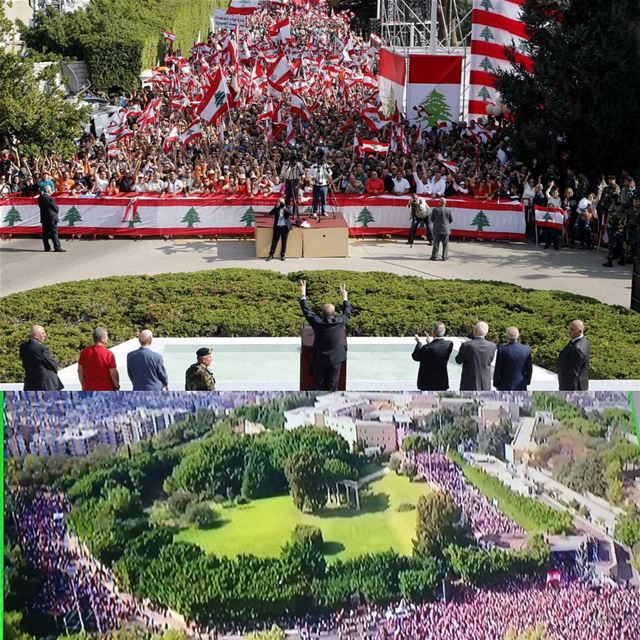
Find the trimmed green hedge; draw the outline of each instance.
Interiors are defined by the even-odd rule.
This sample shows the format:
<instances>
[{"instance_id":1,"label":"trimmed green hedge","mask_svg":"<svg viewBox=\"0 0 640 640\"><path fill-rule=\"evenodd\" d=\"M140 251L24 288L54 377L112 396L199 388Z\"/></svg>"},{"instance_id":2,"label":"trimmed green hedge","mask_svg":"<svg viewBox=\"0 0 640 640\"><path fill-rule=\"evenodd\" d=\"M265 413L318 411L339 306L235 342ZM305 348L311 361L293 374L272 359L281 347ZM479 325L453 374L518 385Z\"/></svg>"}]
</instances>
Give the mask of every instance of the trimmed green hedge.
<instances>
[{"instance_id":1,"label":"trimmed green hedge","mask_svg":"<svg viewBox=\"0 0 640 640\"><path fill-rule=\"evenodd\" d=\"M298 303L298 279L307 278L310 300L318 308L324 301L339 303L338 285L345 282L355 309L348 330L353 336L408 336L431 328L435 319L446 322L449 335L468 335L474 323L482 318L490 324L489 338L501 341L505 326L519 326L523 342L531 345L535 363L554 371L557 353L567 342L566 324L575 317L585 319L592 347L591 376L603 379L640 379L640 314L570 293L529 290L505 283L433 280L374 272L317 271L284 275L268 271L245 269L220 269L191 273L115 277L58 284L2 297L0 312L0 382L21 381L23 373L17 350L32 323L43 324L47 329L51 351L64 367L77 361L79 350L90 342L92 329L99 325L108 327L113 344L135 337L137 327L149 327L157 336L176 337L225 336L298 336L303 320Z\"/></svg>"},{"instance_id":2,"label":"trimmed green hedge","mask_svg":"<svg viewBox=\"0 0 640 640\"><path fill-rule=\"evenodd\" d=\"M491 500L496 500L500 509L506 516L514 521L529 533L534 534L544 533L555 534L569 534L573 532L572 518L569 513L558 511L548 506L539 500L523 496L512 491L498 479L469 464L458 453L450 453L448 457L461 468L466 478L478 491Z\"/></svg>"}]
</instances>

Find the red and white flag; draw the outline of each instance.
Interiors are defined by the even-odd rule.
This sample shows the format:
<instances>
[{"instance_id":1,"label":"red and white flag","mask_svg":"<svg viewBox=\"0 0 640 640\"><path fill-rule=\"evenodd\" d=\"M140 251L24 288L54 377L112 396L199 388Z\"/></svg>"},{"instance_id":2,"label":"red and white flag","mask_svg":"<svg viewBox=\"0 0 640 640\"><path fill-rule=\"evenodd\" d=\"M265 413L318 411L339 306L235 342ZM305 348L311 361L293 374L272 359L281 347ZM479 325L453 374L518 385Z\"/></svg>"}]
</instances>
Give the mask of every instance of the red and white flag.
<instances>
[{"instance_id":1,"label":"red and white flag","mask_svg":"<svg viewBox=\"0 0 640 640\"><path fill-rule=\"evenodd\" d=\"M458 167L457 163L449 159L443 157L441 153L437 155L437 160L449 170L454 173L458 173Z\"/></svg>"},{"instance_id":2,"label":"red and white flag","mask_svg":"<svg viewBox=\"0 0 640 640\"><path fill-rule=\"evenodd\" d=\"M473 0L472 21L471 62L470 66L468 119L475 119L487 116L487 106L498 104L498 94L495 88L494 73L499 70L509 70L512 66L506 55L505 47L515 45L517 61L525 65L528 69L532 69L532 62L527 46L528 38L522 18L521 13L524 0Z\"/></svg>"},{"instance_id":3,"label":"red and white flag","mask_svg":"<svg viewBox=\"0 0 640 640\"><path fill-rule=\"evenodd\" d=\"M307 122L311 120L311 115L304 101L297 91L293 90L291 92L291 105L290 109L292 113L295 113L301 116Z\"/></svg>"},{"instance_id":4,"label":"red and white flag","mask_svg":"<svg viewBox=\"0 0 640 640\"><path fill-rule=\"evenodd\" d=\"M565 214L563 209L555 207L543 207L535 206L535 223L536 227L550 228L561 231L563 229Z\"/></svg>"},{"instance_id":5,"label":"red and white flag","mask_svg":"<svg viewBox=\"0 0 640 640\"><path fill-rule=\"evenodd\" d=\"M374 140L368 140L360 138L358 140L360 150L365 153L370 153L370 152L383 154L387 154L389 150L389 143L386 143Z\"/></svg>"},{"instance_id":6,"label":"red and white flag","mask_svg":"<svg viewBox=\"0 0 640 640\"><path fill-rule=\"evenodd\" d=\"M185 131L180 134L179 139L182 144L185 145L202 135L202 128L200 122L194 120Z\"/></svg>"},{"instance_id":7,"label":"red and white flag","mask_svg":"<svg viewBox=\"0 0 640 640\"><path fill-rule=\"evenodd\" d=\"M249 15L253 13L257 10L260 0L231 0L228 7L226 11L227 15Z\"/></svg>"},{"instance_id":8,"label":"red and white flag","mask_svg":"<svg viewBox=\"0 0 640 640\"><path fill-rule=\"evenodd\" d=\"M176 35L171 32L167 30L163 30L165 31L162 31L163 38L172 42L176 40Z\"/></svg>"},{"instance_id":9,"label":"red and white flag","mask_svg":"<svg viewBox=\"0 0 640 640\"><path fill-rule=\"evenodd\" d=\"M381 105L381 112L388 118L392 117L395 113L396 109L402 112L404 108L405 93L406 59L402 54L396 53L386 49L381 49L379 57L378 85L379 89L379 98Z\"/></svg>"},{"instance_id":10,"label":"red and white flag","mask_svg":"<svg viewBox=\"0 0 640 640\"><path fill-rule=\"evenodd\" d=\"M163 143L163 150L165 153L169 153L171 146L179 139L179 134L177 126L174 126L166 137Z\"/></svg>"},{"instance_id":11,"label":"red and white flag","mask_svg":"<svg viewBox=\"0 0 640 640\"><path fill-rule=\"evenodd\" d=\"M123 214L122 222L135 221L138 211L138 204L137 197L131 197L127 205Z\"/></svg>"},{"instance_id":12,"label":"red and white flag","mask_svg":"<svg viewBox=\"0 0 640 640\"><path fill-rule=\"evenodd\" d=\"M460 113L460 104L462 69L462 56L411 54L409 60L409 69L406 100L407 104L407 118L412 122L422 122L429 128L441 122L458 121Z\"/></svg>"},{"instance_id":13,"label":"red and white flag","mask_svg":"<svg viewBox=\"0 0 640 640\"><path fill-rule=\"evenodd\" d=\"M278 39L283 43L288 41L291 39L291 35L289 18L288 17L276 23L269 29L268 34L272 39Z\"/></svg>"},{"instance_id":14,"label":"red and white flag","mask_svg":"<svg viewBox=\"0 0 640 640\"><path fill-rule=\"evenodd\" d=\"M230 105L229 92L226 81L220 69L218 69L198 107L197 112L201 119L208 123L214 122L218 119L229 109Z\"/></svg>"},{"instance_id":15,"label":"red and white flag","mask_svg":"<svg viewBox=\"0 0 640 640\"><path fill-rule=\"evenodd\" d=\"M293 127L291 120L290 119L287 123L286 135L285 140L285 144L290 145L295 145L295 135Z\"/></svg>"},{"instance_id":16,"label":"red and white flag","mask_svg":"<svg viewBox=\"0 0 640 640\"><path fill-rule=\"evenodd\" d=\"M158 114L160 107L161 103L161 99L154 99L149 102L144 109L142 113L139 117L137 121L137 126L141 129L149 125L154 123Z\"/></svg>"},{"instance_id":17,"label":"red and white flag","mask_svg":"<svg viewBox=\"0 0 640 640\"><path fill-rule=\"evenodd\" d=\"M274 62L268 67L268 76L272 83L279 85L282 85L291 79L292 75L292 70L287 58L284 53L280 53Z\"/></svg>"},{"instance_id":18,"label":"red and white flag","mask_svg":"<svg viewBox=\"0 0 640 640\"><path fill-rule=\"evenodd\" d=\"M370 106L366 108L360 113L360 117L365 121L373 133L377 132L392 121L381 115L377 107Z\"/></svg>"}]
</instances>

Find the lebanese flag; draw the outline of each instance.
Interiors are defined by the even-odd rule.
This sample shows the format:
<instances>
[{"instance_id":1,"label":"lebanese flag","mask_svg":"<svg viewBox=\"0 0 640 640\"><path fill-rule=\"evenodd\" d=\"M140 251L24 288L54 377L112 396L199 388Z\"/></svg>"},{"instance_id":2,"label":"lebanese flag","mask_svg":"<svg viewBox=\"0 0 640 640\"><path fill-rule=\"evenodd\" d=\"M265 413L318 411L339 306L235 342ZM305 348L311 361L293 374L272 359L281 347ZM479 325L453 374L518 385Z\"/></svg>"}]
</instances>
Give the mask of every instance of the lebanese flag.
<instances>
[{"instance_id":1,"label":"lebanese flag","mask_svg":"<svg viewBox=\"0 0 640 640\"><path fill-rule=\"evenodd\" d=\"M163 38L172 42L176 40L176 36L172 32L165 30L162 33Z\"/></svg>"},{"instance_id":2,"label":"lebanese flag","mask_svg":"<svg viewBox=\"0 0 640 640\"><path fill-rule=\"evenodd\" d=\"M179 137L180 142L185 145L202 135L202 127L198 121L193 121L189 126Z\"/></svg>"},{"instance_id":3,"label":"lebanese flag","mask_svg":"<svg viewBox=\"0 0 640 640\"><path fill-rule=\"evenodd\" d=\"M212 123L221 117L230 108L229 99L229 92L225 78L219 68L212 79L208 88L198 107L197 112L201 119L208 123Z\"/></svg>"},{"instance_id":4,"label":"lebanese flag","mask_svg":"<svg viewBox=\"0 0 640 640\"><path fill-rule=\"evenodd\" d=\"M358 141L360 150L365 153L370 152L378 153L383 154L387 154L389 150L389 143L385 143L378 141L359 138Z\"/></svg>"},{"instance_id":5,"label":"lebanese flag","mask_svg":"<svg viewBox=\"0 0 640 640\"><path fill-rule=\"evenodd\" d=\"M370 106L366 108L360 113L360 117L366 122L372 132L376 133L392 121L381 115L377 107Z\"/></svg>"},{"instance_id":6,"label":"lebanese flag","mask_svg":"<svg viewBox=\"0 0 640 640\"><path fill-rule=\"evenodd\" d=\"M475 119L487 116L487 107L500 102L498 93L494 90L495 82L494 70L511 68L506 56L505 47L515 44L517 62L522 63L530 72L532 68L532 60L527 46L528 38L522 18L522 7L524 0L473 0L472 21L471 60L470 70L468 119ZM558 16L550 16L550 22L557 21Z\"/></svg>"},{"instance_id":7,"label":"lebanese flag","mask_svg":"<svg viewBox=\"0 0 640 640\"><path fill-rule=\"evenodd\" d=\"M282 43L289 41L291 38L290 23L289 18L284 18L284 19L276 23L269 29L268 34L272 39L279 39Z\"/></svg>"},{"instance_id":8,"label":"lebanese flag","mask_svg":"<svg viewBox=\"0 0 640 640\"><path fill-rule=\"evenodd\" d=\"M404 109L405 91L406 61L404 56L386 49L381 49L379 53L379 66L378 77L379 99L382 105L381 112L387 117L393 116L397 109L401 111Z\"/></svg>"},{"instance_id":9,"label":"lebanese flag","mask_svg":"<svg viewBox=\"0 0 640 640\"><path fill-rule=\"evenodd\" d=\"M552 228L560 231L563 229L565 214L564 209L553 207L535 207L535 223L536 227Z\"/></svg>"},{"instance_id":10,"label":"lebanese flag","mask_svg":"<svg viewBox=\"0 0 640 640\"><path fill-rule=\"evenodd\" d=\"M169 153L170 149L174 142L178 140L179 134L177 126L174 126L166 137L163 143L163 150L165 153Z\"/></svg>"},{"instance_id":11,"label":"lebanese flag","mask_svg":"<svg viewBox=\"0 0 640 640\"><path fill-rule=\"evenodd\" d=\"M458 120L460 113L460 92L462 72L462 56L429 55L425 54L411 54L409 62L409 75L407 87L407 116L411 123L420 122L430 128L442 121L449 122Z\"/></svg>"},{"instance_id":12,"label":"lebanese flag","mask_svg":"<svg viewBox=\"0 0 640 640\"><path fill-rule=\"evenodd\" d=\"M138 204L137 197L132 197L129 201L127 205L123 214L122 222L135 221L138 211Z\"/></svg>"},{"instance_id":13,"label":"lebanese flag","mask_svg":"<svg viewBox=\"0 0 640 640\"><path fill-rule=\"evenodd\" d=\"M287 127L285 141L284 139L285 144L290 145L295 145L295 135L293 127L291 120L290 119L287 123Z\"/></svg>"},{"instance_id":14,"label":"lebanese flag","mask_svg":"<svg viewBox=\"0 0 640 640\"><path fill-rule=\"evenodd\" d=\"M273 120L274 114L274 110L272 101L268 98L265 103L262 113L257 117L257 121L266 120L266 119Z\"/></svg>"},{"instance_id":15,"label":"lebanese flag","mask_svg":"<svg viewBox=\"0 0 640 640\"><path fill-rule=\"evenodd\" d=\"M154 99L149 102L146 106L142 113L139 117L137 121L137 126L141 129L150 124L154 123L157 116L157 112L161 104L161 99Z\"/></svg>"},{"instance_id":16,"label":"lebanese flag","mask_svg":"<svg viewBox=\"0 0 640 640\"><path fill-rule=\"evenodd\" d=\"M449 170L454 173L458 173L458 167L457 163L451 160L445 159L441 154L437 154L437 160Z\"/></svg>"},{"instance_id":17,"label":"lebanese flag","mask_svg":"<svg viewBox=\"0 0 640 640\"><path fill-rule=\"evenodd\" d=\"M231 0L228 7L226 11L227 15L249 15L255 12L259 5L259 0Z\"/></svg>"},{"instance_id":18,"label":"lebanese flag","mask_svg":"<svg viewBox=\"0 0 640 640\"><path fill-rule=\"evenodd\" d=\"M311 115L304 101L300 95L293 89L291 92L291 105L290 109L292 113L296 113L302 117L305 121L309 122L311 118Z\"/></svg>"},{"instance_id":19,"label":"lebanese flag","mask_svg":"<svg viewBox=\"0 0 640 640\"><path fill-rule=\"evenodd\" d=\"M553 586L559 586L561 579L561 574L559 570L548 570L546 577L546 584Z\"/></svg>"},{"instance_id":20,"label":"lebanese flag","mask_svg":"<svg viewBox=\"0 0 640 640\"><path fill-rule=\"evenodd\" d=\"M269 78L267 90L269 95L278 101L282 101L283 90L282 86L273 82Z\"/></svg>"},{"instance_id":21,"label":"lebanese flag","mask_svg":"<svg viewBox=\"0 0 640 640\"><path fill-rule=\"evenodd\" d=\"M282 85L292 78L292 70L287 58L284 53L280 53L274 62L269 67L267 73L269 79L273 84Z\"/></svg>"}]
</instances>

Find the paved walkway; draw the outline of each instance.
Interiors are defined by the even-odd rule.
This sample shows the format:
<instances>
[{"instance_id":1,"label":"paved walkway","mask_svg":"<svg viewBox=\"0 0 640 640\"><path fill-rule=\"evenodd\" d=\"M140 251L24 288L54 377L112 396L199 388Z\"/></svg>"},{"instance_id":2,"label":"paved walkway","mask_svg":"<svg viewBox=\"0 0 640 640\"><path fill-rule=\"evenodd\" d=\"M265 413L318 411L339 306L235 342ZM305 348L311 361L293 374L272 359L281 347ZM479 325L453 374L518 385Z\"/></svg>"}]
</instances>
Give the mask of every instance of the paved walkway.
<instances>
[{"instance_id":1,"label":"paved walkway","mask_svg":"<svg viewBox=\"0 0 640 640\"><path fill-rule=\"evenodd\" d=\"M631 267L607 269L600 265L604 260L604 253L564 249L559 252L537 248L533 244L471 241L455 241L451 243L449 262L429 262L430 247L418 240L412 249L401 239L377 240L350 240L350 258L298 259L267 262L255 258L254 242L250 240L173 240L149 239L138 241L127 239L62 241L67 253L46 255L41 249L41 240L32 238L0 241L0 293L4 295L40 286L79 279L100 278L111 275L154 274L170 272L191 272L205 269L245 267L270 270L285 273L302 270L341 269L364 272L377 270L404 275L413 275L430 279L455 278L471 280L497 280L537 289L556 289L593 297L606 303L630 306Z\"/></svg>"}]
</instances>

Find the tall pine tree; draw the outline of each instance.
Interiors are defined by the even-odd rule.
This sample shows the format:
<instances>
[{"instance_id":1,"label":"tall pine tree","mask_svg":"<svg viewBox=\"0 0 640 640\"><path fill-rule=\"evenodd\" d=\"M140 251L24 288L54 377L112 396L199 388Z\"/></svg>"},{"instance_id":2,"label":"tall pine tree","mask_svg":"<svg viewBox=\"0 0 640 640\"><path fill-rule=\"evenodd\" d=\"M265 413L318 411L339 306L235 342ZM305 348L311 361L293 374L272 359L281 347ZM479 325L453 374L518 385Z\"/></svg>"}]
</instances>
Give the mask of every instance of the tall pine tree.
<instances>
[{"instance_id":1,"label":"tall pine tree","mask_svg":"<svg viewBox=\"0 0 640 640\"><path fill-rule=\"evenodd\" d=\"M638 172L640 168L640 128L634 125L640 120L640 18L637 0L618 0L607 2L595 2L591 0L526 0L523 6L523 19L530 37L529 47L533 60L533 72L516 63L514 72L500 71L497 75L497 88L516 119L516 146L525 160L537 158L540 164L557 163L563 153L568 153L568 165L592 176L602 172L618 172L622 169Z\"/></svg>"}]
</instances>

